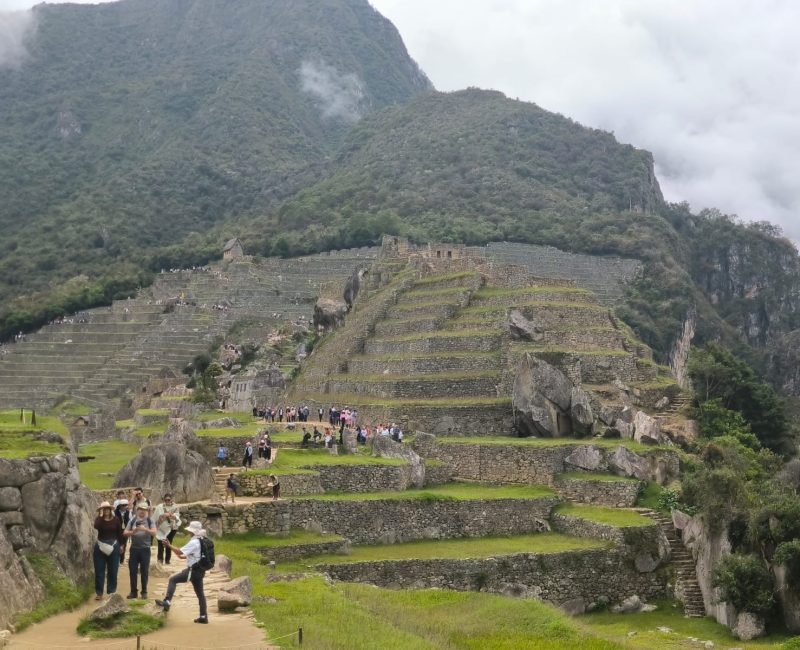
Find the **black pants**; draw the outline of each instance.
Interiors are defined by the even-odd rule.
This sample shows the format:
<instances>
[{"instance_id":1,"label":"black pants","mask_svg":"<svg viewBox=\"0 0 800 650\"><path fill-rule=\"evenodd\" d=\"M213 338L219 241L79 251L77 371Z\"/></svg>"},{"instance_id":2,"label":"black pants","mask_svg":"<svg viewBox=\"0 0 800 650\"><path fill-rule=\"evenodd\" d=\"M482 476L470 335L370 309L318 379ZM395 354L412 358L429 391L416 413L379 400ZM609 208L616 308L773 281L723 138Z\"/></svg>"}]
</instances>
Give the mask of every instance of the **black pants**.
<instances>
[{"instance_id":1,"label":"black pants","mask_svg":"<svg viewBox=\"0 0 800 650\"><path fill-rule=\"evenodd\" d=\"M203 583L205 570L195 567L188 567L169 578L166 600L171 601L179 583L191 582L198 600L201 618L207 616L207 607Z\"/></svg>"},{"instance_id":2,"label":"black pants","mask_svg":"<svg viewBox=\"0 0 800 650\"><path fill-rule=\"evenodd\" d=\"M167 565L170 563L172 551L170 547L161 540L157 540L158 544L157 555L157 561L160 562L164 561ZM166 538L171 544L178 530L172 530L167 536Z\"/></svg>"},{"instance_id":3,"label":"black pants","mask_svg":"<svg viewBox=\"0 0 800 650\"><path fill-rule=\"evenodd\" d=\"M129 551L129 561L128 559L130 580L131 594L138 594L137 589L138 575L141 570L141 594L147 593L151 549L149 546L144 548L132 546Z\"/></svg>"},{"instance_id":4,"label":"black pants","mask_svg":"<svg viewBox=\"0 0 800 650\"><path fill-rule=\"evenodd\" d=\"M251 453L251 455L245 455L243 459L242 466L245 467L252 467L252 462L253 458Z\"/></svg>"}]
</instances>

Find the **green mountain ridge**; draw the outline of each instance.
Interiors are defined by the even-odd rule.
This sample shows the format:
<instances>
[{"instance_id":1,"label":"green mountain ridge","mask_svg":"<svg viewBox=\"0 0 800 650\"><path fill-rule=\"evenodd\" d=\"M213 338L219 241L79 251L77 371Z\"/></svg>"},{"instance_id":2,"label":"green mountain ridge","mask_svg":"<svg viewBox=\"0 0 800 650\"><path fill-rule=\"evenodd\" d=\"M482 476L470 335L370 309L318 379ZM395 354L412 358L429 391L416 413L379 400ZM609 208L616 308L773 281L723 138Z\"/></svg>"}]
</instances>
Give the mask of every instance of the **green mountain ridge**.
<instances>
[{"instance_id":1,"label":"green mountain ridge","mask_svg":"<svg viewBox=\"0 0 800 650\"><path fill-rule=\"evenodd\" d=\"M745 225L712 210L693 215L687 206L665 203L654 173L652 154L617 142L614 136L493 91L436 92L408 54L396 29L364 0L274 1L123 0L98 6L43 5L36 8L38 27L27 62L19 70L0 70L0 192L7 199L0 208L0 300L0 338L38 325L59 313L101 303L147 283L160 268L203 263L219 255L225 238L240 235L248 253L285 256L374 244L384 232L408 236L412 241L455 241L470 244L505 241L547 244L569 251L636 258L644 262L644 273L631 285L619 313L664 362L688 315L697 312L696 343L721 339L741 352L792 394L800 382L788 360L800 355L795 332L800 326L800 263L795 247L768 224Z\"/></svg>"}]
</instances>

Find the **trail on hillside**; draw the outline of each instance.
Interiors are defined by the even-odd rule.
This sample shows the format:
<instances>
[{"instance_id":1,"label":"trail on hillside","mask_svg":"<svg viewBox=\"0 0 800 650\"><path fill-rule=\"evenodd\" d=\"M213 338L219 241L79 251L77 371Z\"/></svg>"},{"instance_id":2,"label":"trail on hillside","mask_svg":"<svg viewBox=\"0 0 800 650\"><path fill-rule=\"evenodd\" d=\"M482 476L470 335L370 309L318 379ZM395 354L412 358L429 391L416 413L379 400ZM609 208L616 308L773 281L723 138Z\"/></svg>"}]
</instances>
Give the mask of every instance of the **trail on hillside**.
<instances>
[{"instance_id":1,"label":"trail on hillside","mask_svg":"<svg viewBox=\"0 0 800 650\"><path fill-rule=\"evenodd\" d=\"M221 571L213 570L207 573L204 583L209 613L209 625L194 624L194 620L199 614L197 599L190 584L179 585L163 628L141 638L141 650L185 650L206 648L236 650L270 650L276 647L265 640L265 632L257 627L250 611L222 614L218 613L216 603L219 586L230 579ZM76 629L80 620L99 605L96 601L90 600L75 611L59 614L31 627L12 637L7 647L19 650L40 650L82 648L125 650L138 648L136 638L91 640L78 634ZM164 597L169 576L183 568L183 561L165 568L153 563L150 570L149 592L151 600ZM119 592L125 596L128 584L127 565L121 565L119 577Z\"/></svg>"}]
</instances>

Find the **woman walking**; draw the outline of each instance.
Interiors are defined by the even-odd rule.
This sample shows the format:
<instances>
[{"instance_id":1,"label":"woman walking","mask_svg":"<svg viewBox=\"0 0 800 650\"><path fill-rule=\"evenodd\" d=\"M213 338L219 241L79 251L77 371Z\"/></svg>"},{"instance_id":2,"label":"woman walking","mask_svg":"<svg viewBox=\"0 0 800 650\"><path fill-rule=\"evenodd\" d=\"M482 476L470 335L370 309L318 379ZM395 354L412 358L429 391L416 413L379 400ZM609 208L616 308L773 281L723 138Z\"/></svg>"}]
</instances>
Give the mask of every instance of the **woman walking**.
<instances>
[{"instance_id":1,"label":"woman walking","mask_svg":"<svg viewBox=\"0 0 800 650\"><path fill-rule=\"evenodd\" d=\"M120 560L120 541L122 537L122 527L119 518L115 516L111 505L107 500L100 504L94 524L98 536L93 551L93 559L95 574L95 600L102 600L105 585L107 594L115 594L117 587L117 577Z\"/></svg>"}]
</instances>

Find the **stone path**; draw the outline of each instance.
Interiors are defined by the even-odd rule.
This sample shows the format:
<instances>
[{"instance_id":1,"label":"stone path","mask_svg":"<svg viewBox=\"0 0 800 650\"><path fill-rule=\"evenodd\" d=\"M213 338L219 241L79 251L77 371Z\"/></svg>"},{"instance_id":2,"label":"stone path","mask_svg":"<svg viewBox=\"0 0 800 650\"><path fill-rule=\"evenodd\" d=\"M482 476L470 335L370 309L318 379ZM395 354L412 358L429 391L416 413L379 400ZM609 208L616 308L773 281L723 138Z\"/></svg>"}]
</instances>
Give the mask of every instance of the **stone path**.
<instances>
[{"instance_id":1,"label":"stone path","mask_svg":"<svg viewBox=\"0 0 800 650\"><path fill-rule=\"evenodd\" d=\"M209 612L209 625L203 625L192 623L199 613L196 597L190 584L179 585L163 628L141 638L141 650L185 650L206 648L236 650L271 650L277 647L267 643L265 631L257 627L250 611L222 614L218 613L216 603L219 585L229 580L221 571L213 570L207 574L204 582ZM78 635L76 630L79 620L95 609L98 603L91 599L77 610L52 617L13 636L6 647L21 650L39 650L81 648L125 650L138 648L136 639L112 639L92 641ZM164 597L169 576L182 568L182 563L166 567L152 565L148 589L151 599ZM120 594L126 594L128 585L127 566L123 565L119 577Z\"/></svg>"}]
</instances>

